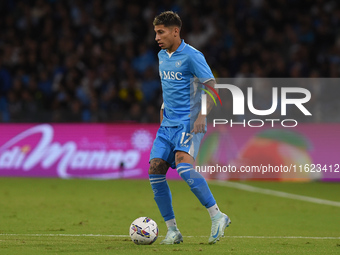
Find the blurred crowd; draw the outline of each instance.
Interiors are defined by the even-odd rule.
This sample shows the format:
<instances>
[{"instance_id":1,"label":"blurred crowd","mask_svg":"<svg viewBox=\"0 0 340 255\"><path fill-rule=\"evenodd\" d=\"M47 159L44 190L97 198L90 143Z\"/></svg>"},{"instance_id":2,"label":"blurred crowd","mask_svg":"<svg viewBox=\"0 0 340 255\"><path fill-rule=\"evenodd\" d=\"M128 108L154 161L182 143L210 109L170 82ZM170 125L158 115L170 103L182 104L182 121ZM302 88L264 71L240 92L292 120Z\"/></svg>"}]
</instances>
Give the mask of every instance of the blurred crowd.
<instances>
[{"instance_id":1,"label":"blurred crowd","mask_svg":"<svg viewBox=\"0 0 340 255\"><path fill-rule=\"evenodd\" d=\"M154 40L155 36L152 23L155 16L165 10L173 10L181 16L183 24L181 36L188 43L203 52L216 78L227 77L243 78L256 77L327 77L338 78L340 73L340 2L333 0L227 0L215 0L203 1L197 0L163 1L94 0L1 0L0 8L0 122L159 122L159 109L162 102L157 55L159 49ZM339 113L340 107L335 95L340 95L340 85L327 89L321 86L316 85L311 87L313 97L311 101L311 108L325 107L331 112ZM340 121L339 117L325 117L321 114L315 114L314 121Z\"/></svg>"}]
</instances>

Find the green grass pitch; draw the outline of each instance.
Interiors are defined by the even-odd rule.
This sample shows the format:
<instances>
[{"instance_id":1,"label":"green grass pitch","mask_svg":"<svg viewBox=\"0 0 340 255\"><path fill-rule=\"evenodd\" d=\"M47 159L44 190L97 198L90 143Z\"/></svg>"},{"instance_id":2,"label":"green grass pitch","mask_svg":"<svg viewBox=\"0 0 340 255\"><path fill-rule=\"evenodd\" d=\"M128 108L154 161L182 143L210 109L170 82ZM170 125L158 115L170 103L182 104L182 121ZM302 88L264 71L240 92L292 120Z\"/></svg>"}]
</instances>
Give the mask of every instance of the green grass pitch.
<instances>
[{"instance_id":1,"label":"green grass pitch","mask_svg":"<svg viewBox=\"0 0 340 255\"><path fill-rule=\"evenodd\" d=\"M148 180L114 180L104 181L88 180L34 179L0 178L0 254L111 254L285 254L340 254L340 207L309 202L263 194L218 185L210 182L210 187L222 211L230 216L232 223L225 233L227 235L214 245L206 244L210 233L210 220L207 211L200 204L183 181L169 181L173 197L173 203L178 225L184 237L184 243L179 245L163 246L159 244L166 231L166 227L154 201L152 192ZM254 182L243 182L252 186L340 202L340 183L322 183L318 182L304 183ZM135 245L128 236L130 223L139 216L149 216L158 223L160 237L154 244L146 246Z\"/></svg>"}]
</instances>

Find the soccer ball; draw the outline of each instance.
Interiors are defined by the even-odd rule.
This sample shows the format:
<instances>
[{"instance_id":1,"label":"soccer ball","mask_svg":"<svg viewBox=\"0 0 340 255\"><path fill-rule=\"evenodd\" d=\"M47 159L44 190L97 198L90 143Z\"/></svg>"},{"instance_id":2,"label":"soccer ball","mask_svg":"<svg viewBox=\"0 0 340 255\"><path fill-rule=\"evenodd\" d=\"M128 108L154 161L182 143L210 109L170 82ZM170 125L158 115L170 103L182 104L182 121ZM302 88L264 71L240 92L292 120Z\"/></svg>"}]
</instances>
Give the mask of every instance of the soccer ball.
<instances>
[{"instance_id":1,"label":"soccer ball","mask_svg":"<svg viewBox=\"0 0 340 255\"><path fill-rule=\"evenodd\" d=\"M136 219L135 219L130 226L129 232L131 239L135 244L142 245L151 244L156 241L156 240L158 236L158 227L155 221L154 222L151 218L145 217L140 217Z\"/></svg>"}]
</instances>

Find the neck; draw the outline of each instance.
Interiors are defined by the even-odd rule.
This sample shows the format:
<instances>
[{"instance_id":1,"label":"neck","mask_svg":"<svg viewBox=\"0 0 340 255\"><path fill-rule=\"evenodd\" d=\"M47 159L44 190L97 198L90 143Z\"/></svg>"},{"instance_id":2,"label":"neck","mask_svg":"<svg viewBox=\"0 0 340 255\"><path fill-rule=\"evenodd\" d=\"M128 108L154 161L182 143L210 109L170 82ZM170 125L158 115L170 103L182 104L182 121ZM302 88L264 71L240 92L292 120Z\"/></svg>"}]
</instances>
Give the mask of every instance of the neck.
<instances>
[{"instance_id":1,"label":"neck","mask_svg":"<svg viewBox=\"0 0 340 255\"><path fill-rule=\"evenodd\" d=\"M172 53L172 52L176 51L181 44L181 42L182 42L180 38L177 38L179 39L175 41L173 45L169 48L167 50L168 53Z\"/></svg>"}]
</instances>

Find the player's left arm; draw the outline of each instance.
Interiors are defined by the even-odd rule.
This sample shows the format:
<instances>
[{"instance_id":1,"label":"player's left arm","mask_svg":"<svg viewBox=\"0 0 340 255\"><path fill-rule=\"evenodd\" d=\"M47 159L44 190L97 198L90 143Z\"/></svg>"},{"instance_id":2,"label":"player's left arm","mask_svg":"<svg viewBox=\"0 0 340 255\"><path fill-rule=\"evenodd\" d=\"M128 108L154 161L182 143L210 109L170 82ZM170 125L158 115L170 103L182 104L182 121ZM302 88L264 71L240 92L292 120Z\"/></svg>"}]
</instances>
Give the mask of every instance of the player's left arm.
<instances>
[{"instance_id":1,"label":"player's left arm","mask_svg":"<svg viewBox=\"0 0 340 255\"><path fill-rule=\"evenodd\" d=\"M214 105L214 103L213 99L209 96L208 95L206 104L207 106L207 115L204 115L201 114L201 110L194 124L193 130L190 132L200 133L204 133L205 131L206 122L206 118L212 109ZM210 90L209 86L213 88L215 87L215 83L216 83L214 79L212 79L208 81L203 84L207 84L206 89ZM216 99L216 97L215 93L211 93L215 99ZM215 89L218 94L219 91L216 87Z\"/></svg>"},{"instance_id":2,"label":"player's left arm","mask_svg":"<svg viewBox=\"0 0 340 255\"><path fill-rule=\"evenodd\" d=\"M191 61L191 65L190 66L192 74L197 77L200 81L208 85L208 86L204 86L209 90L209 85L210 87L214 88L216 83L214 77L208 64L207 63L205 58L201 52L200 52L195 51L190 57ZM200 112L197 118L194 123L193 130L190 132L200 133L204 133L205 132L206 120L206 115L202 115L201 112ZM210 96L208 97L207 98L207 115L211 111L214 105L214 98L213 100ZM215 97L215 93L211 93L214 97ZM216 90L218 94L218 90L216 89Z\"/></svg>"}]
</instances>

